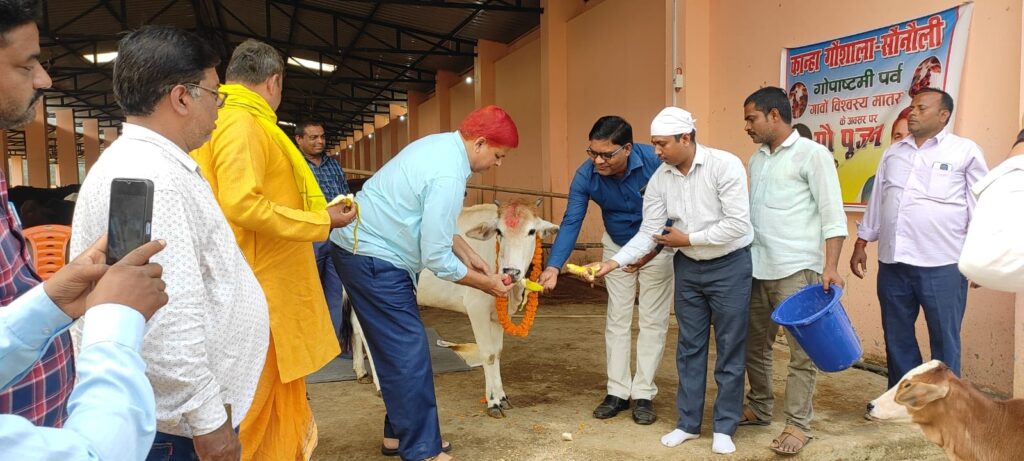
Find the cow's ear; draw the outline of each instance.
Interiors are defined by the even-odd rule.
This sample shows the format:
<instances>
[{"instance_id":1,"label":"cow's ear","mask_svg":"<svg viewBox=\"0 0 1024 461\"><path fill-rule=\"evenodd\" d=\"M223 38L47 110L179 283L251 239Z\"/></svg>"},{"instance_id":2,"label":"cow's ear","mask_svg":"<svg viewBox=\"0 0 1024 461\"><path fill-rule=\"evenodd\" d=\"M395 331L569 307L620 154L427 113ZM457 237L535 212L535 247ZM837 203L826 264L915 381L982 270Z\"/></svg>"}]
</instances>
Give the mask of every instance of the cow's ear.
<instances>
[{"instance_id":1,"label":"cow's ear","mask_svg":"<svg viewBox=\"0 0 1024 461\"><path fill-rule=\"evenodd\" d=\"M466 236L478 240L485 241L491 239L496 234L497 228L497 220L491 220L482 222L466 231Z\"/></svg>"},{"instance_id":2,"label":"cow's ear","mask_svg":"<svg viewBox=\"0 0 1024 461\"><path fill-rule=\"evenodd\" d=\"M537 229L542 237L548 237L556 234L559 230L559 226L545 220L540 220L539 224Z\"/></svg>"},{"instance_id":3,"label":"cow's ear","mask_svg":"<svg viewBox=\"0 0 1024 461\"><path fill-rule=\"evenodd\" d=\"M949 390L948 383L934 384L904 380L899 385L895 398L896 403L903 405L912 410L919 410L931 402L944 398L948 394Z\"/></svg>"}]
</instances>

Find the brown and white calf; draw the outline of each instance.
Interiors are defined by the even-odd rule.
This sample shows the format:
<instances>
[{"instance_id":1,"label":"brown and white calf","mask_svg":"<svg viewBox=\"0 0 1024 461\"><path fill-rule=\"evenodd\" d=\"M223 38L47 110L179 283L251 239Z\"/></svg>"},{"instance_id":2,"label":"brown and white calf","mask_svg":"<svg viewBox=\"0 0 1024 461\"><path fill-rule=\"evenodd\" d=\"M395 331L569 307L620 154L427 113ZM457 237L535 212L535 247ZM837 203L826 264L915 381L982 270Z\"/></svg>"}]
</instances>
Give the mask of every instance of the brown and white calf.
<instances>
[{"instance_id":1,"label":"brown and white calf","mask_svg":"<svg viewBox=\"0 0 1024 461\"><path fill-rule=\"evenodd\" d=\"M940 446L951 460L976 461L1024 460L1024 399L1001 401L992 400L970 385L960 380L941 361L933 360L912 370L894 387L868 405L868 418L873 420L911 422L917 425L927 439Z\"/></svg>"}]
</instances>

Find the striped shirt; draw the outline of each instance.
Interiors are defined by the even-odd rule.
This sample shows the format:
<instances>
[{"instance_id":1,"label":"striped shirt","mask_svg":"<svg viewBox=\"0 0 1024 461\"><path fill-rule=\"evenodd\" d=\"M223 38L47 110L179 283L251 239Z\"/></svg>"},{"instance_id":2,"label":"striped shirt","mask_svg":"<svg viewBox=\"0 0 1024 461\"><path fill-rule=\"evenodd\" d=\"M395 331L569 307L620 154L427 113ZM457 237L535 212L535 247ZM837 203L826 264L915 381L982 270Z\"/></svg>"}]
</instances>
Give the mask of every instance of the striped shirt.
<instances>
[{"instance_id":1,"label":"striped shirt","mask_svg":"<svg viewBox=\"0 0 1024 461\"><path fill-rule=\"evenodd\" d=\"M61 427L67 417L67 402L73 386L75 373L70 335L66 332L56 336L38 361L16 382L0 391L0 414L13 414L21 416L38 426ZM32 267L27 244L14 217L7 206L0 206L0 306L5 306L40 282ZM0 203L6 204L8 200L6 178L0 170Z\"/></svg>"},{"instance_id":2,"label":"striped shirt","mask_svg":"<svg viewBox=\"0 0 1024 461\"><path fill-rule=\"evenodd\" d=\"M663 163L655 172L648 183L644 198L643 221L637 234L612 258L623 267L636 261L651 251L657 245L652 236L661 233L667 219L673 220L673 226L689 236L691 246L676 249L693 260L707 260L721 257L749 245L754 237L749 219L749 204L746 173L740 160L729 152L698 145L690 172L683 174L677 167Z\"/></svg>"}]
</instances>

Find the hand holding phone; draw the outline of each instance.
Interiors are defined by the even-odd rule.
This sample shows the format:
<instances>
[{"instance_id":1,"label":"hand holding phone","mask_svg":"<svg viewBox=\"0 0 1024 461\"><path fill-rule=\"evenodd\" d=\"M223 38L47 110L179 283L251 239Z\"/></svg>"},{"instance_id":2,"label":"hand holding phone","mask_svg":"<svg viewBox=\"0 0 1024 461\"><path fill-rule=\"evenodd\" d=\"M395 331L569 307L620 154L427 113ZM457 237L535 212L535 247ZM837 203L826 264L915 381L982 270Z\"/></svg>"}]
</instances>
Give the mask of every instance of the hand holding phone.
<instances>
[{"instance_id":1,"label":"hand holding phone","mask_svg":"<svg viewBox=\"0 0 1024 461\"><path fill-rule=\"evenodd\" d=\"M111 183L111 188L109 208L107 253L106 264L112 265L137 248L143 245L151 240L151 227L154 187L153 182L147 179L123 178L115 178Z\"/></svg>"}]
</instances>

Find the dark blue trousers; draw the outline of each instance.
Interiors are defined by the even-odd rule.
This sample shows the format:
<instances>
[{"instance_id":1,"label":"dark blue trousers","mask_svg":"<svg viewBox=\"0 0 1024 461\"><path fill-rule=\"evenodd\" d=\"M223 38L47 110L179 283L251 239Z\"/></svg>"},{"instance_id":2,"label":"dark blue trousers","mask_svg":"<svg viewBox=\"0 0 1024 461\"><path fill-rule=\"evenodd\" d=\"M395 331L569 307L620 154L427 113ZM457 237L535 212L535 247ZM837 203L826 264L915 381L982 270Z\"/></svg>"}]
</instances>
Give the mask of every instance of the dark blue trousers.
<instances>
[{"instance_id":1,"label":"dark blue trousers","mask_svg":"<svg viewBox=\"0 0 1024 461\"><path fill-rule=\"evenodd\" d=\"M752 274L751 250L747 247L715 259L703 261L692 260L680 252L674 256L675 284L675 312L679 331L676 357L679 380L677 395L677 406L679 413L678 429L691 434L699 434L704 410L710 327L714 326L716 353L714 376L718 389L713 411L713 432L734 435L742 413L748 320Z\"/></svg>"},{"instance_id":2,"label":"dark blue trousers","mask_svg":"<svg viewBox=\"0 0 1024 461\"><path fill-rule=\"evenodd\" d=\"M344 318L342 301L343 293L343 285L336 269L332 252L332 243L328 240L321 242L314 242L314 249L319 276L336 336L340 344L342 337L342 329L347 319Z\"/></svg>"},{"instance_id":3,"label":"dark blue trousers","mask_svg":"<svg viewBox=\"0 0 1024 461\"><path fill-rule=\"evenodd\" d=\"M145 461L199 461L199 458L195 451L193 439L189 438L165 433L157 432L151 449ZM234 431L237 433L239 429L237 426Z\"/></svg>"},{"instance_id":4,"label":"dark blue trousers","mask_svg":"<svg viewBox=\"0 0 1024 461\"><path fill-rule=\"evenodd\" d=\"M145 461L198 461L199 458L195 451L193 439L160 432L156 432L154 442L148 455Z\"/></svg>"},{"instance_id":5,"label":"dark blue trousers","mask_svg":"<svg viewBox=\"0 0 1024 461\"><path fill-rule=\"evenodd\" d=\"M375 365L386 410L384 433L386 437L399 438L399 454L403 460L415 461L436 456L441 452L441 438L428 342L416 301L415 287L409 273L381 259L351 253L338 247L337 271L346 282L347 290L361 325Z\"/></svg>"},{"instance_id":6,"label":"dark blue trousers","mask_svg":"<svg viewBox=\"0 0 1024 461\"><path fill-rule=\"evenodd\" d=\"M877 293L880 303L887 358L889 388L895 386L908 371L923 363L915 332L915 324L919 311L923 308L928 330L932 358L943 361L959 377L961 366L961 346L960 331L965 312L968 281L959 271L956 264L936 267L919 267L901 263L891 264L879 263Z\"/></svg>"}]
</instances>

